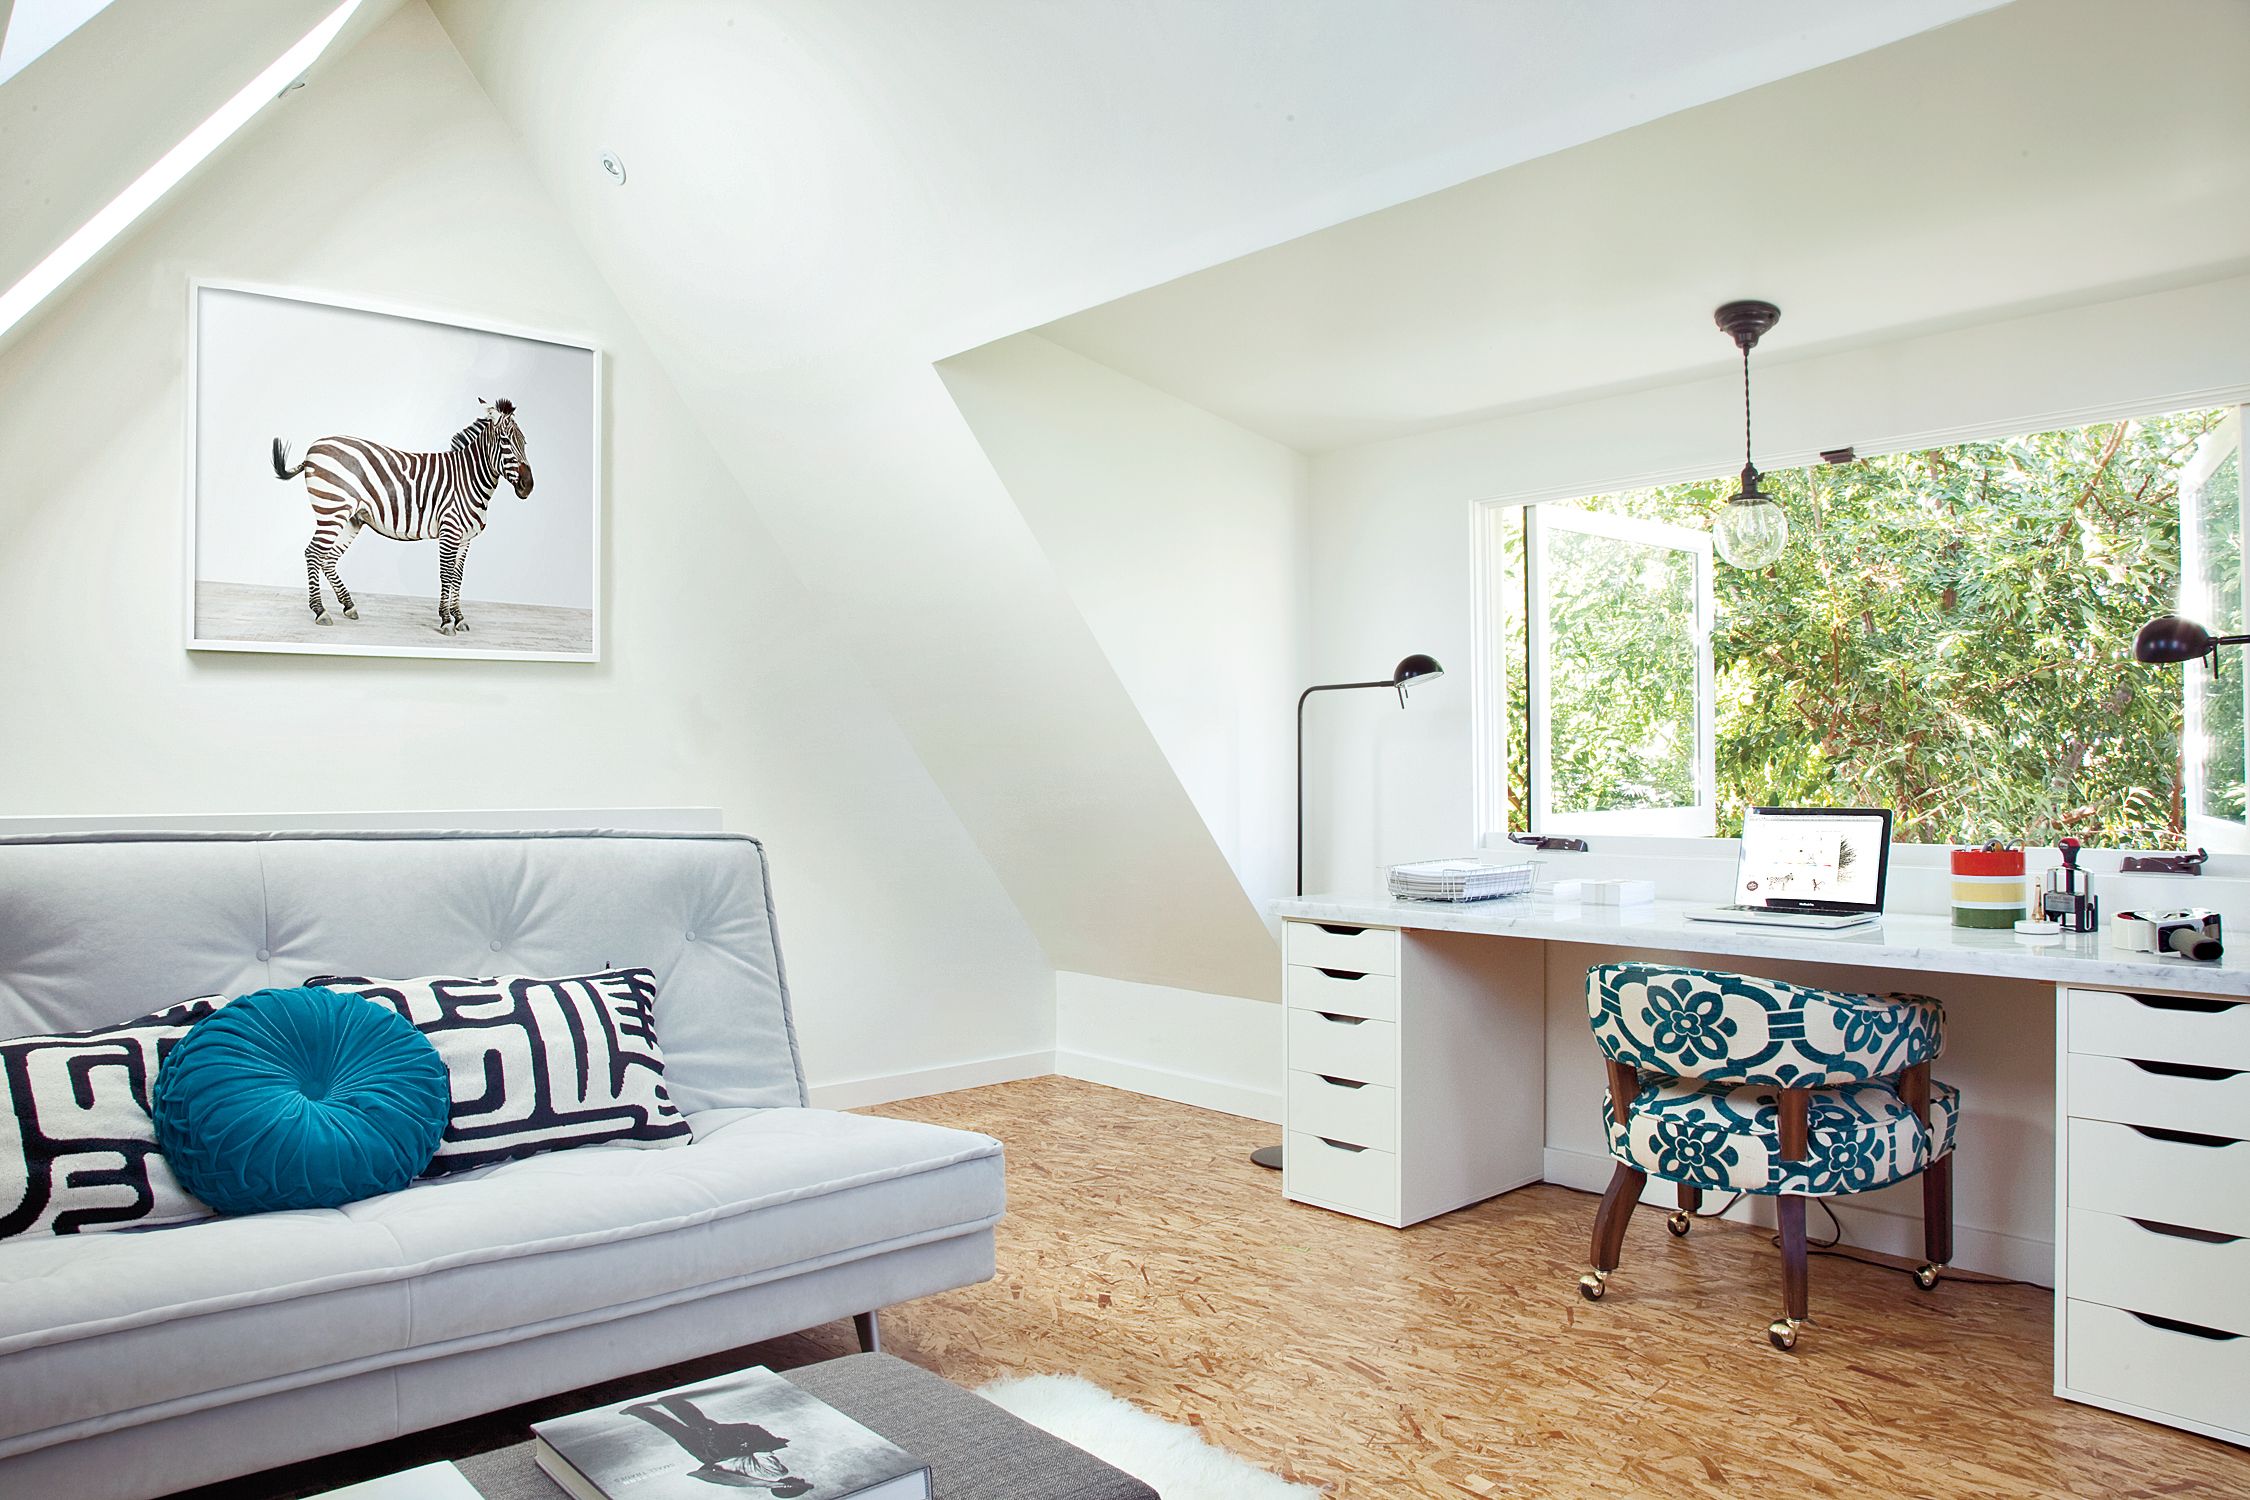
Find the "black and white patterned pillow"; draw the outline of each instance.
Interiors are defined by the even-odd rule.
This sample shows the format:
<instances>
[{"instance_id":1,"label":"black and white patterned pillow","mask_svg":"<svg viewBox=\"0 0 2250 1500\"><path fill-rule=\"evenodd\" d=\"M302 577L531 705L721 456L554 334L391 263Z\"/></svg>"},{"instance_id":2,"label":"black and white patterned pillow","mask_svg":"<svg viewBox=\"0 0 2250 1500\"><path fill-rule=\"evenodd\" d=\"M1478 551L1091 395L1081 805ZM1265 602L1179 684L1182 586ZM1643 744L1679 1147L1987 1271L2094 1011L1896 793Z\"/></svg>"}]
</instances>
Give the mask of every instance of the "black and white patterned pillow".
<instances>
[{"instance_id":1,"label":"black and white patterned pillow","mask_svg":"<svg viewBox=\"0 0 2250 1500\"><path fill-rule=\"evenodd\" d=\"M226 1003L225 997L207 996L181 1002L136 1020L77 1033L0 1039L0 1238L38 1232L64 1234L159 1225L212 1216L214 1211L183 1189L158 1149L148 1102L162 1059L193 1025Z\"/></svg>"},{"instance_id":2,"label":"black and white patterned pillow","mask_svg":"<svg viewBox=\"0 0 2250 1500\"><path fill-rule=\"evenodd\" d=\"M441 1176L533 1154L591 1144L662 1146L687 1141L692 1131L668 1094L652 1014L657 988L650 969L632 968L561 978L513 976L490 978L426 977L401 981L332 976L314 977L307 984L361 994L402 1014L434 1044L450 1075L452 1116L426 1176Z\"/></svg>"}]
</instances>

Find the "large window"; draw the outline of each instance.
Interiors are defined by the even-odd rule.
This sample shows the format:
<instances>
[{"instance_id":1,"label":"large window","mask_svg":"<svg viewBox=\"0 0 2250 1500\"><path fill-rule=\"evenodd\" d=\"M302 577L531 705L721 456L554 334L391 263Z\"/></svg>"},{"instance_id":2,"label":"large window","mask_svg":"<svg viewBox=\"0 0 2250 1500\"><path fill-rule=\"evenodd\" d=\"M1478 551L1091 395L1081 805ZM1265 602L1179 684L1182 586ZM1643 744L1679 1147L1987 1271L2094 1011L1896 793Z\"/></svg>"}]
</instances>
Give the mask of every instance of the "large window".
<instances>
[{"instance_id":1,"label":"large window","mask_svg":"<svg viewBox=\"0 0 2250 1500\"><path fill-rule=\"evenodd\" d=\"M1753 573L1711 563L1709 519L1735 487L1731 477L1489 512L1482 809L1491 830L1612 831L1733 835L1753 805L1868 805L1894 808L1900 841L1938 843L2076 836L2096 846L2244 848L2246 661L2229 651L2215 673L2133 664L2131 639L2147 619L2176 609L2223 632L2246 626L2238 416L2199 410L1827 465L1767 476L1789 510L1793 535L1780 563Z\"/></svg>"}]
</instances>

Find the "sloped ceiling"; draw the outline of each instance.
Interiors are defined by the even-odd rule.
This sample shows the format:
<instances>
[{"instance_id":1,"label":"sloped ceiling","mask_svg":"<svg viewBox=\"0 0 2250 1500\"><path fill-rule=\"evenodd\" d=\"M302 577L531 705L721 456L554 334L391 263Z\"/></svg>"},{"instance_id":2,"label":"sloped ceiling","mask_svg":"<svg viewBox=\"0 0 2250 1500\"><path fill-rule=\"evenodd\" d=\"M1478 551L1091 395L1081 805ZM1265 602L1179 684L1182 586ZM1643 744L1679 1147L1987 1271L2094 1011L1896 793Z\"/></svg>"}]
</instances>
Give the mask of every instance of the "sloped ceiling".
<instances>
[{"instance_id":1,"label":"sloped ceiling","mask_svg":"<svg viewBox=\"0 0 2250 1500\"><path fill-rule=\"evenodd\" d=\"M1136 4L746 0L438 0L434 8L802 577L835 611L923 758L1059 967L1227 993L1270 996L1277 985L1273 941L931 367L935 359L1238 254L1988 8L1974 0L1807 7L1784 0L1640 7L1622 28L1610 8L1462 0L1371 7L1354 0L1149 0ZM605 148L623 156L629 180L616 187L595 166ZM629 526L636 497L619 497L615 524Z\"/></svg>"},{"instance_id":2,"label":"sloped ceiling","mask_svg":"<svg viewBox=\"0 0 2250 1500\"><path fill-rule=\"evenodd\" d=\"M1785 317L1759 353L1767 363L2072 302L2099 300L2227 273L2250 263L2250 7L2237 0L2156 0L2133 8L2129 25L2111 0L2022 0L1999 11L1363 217L1059 320L1042 336L1304 452L1335 449L1610 390L1723 372L1735 354L1709 317L1720 302L1751 294L1779 302Z\"/></svg>"}]
</instances>

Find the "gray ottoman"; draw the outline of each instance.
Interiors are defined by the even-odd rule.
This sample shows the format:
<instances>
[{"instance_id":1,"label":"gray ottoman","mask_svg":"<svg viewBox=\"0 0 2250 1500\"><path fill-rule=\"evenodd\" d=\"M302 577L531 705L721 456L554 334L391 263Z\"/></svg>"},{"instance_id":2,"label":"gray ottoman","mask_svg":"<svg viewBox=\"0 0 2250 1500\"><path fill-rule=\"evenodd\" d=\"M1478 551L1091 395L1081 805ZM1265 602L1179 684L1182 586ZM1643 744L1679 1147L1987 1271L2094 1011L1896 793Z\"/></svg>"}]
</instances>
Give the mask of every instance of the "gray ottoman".
<instances>
[{"instance_id":1,"label":"gray ottoman","mask_svg":"<svg viewBox=\"0 0 2250 1500\"><path fill-rule=\"evenodd\" d=\"M935 1500L1162 1500L1151 1487L935 1375L887 1354L858 1354L782 1372L787 1379L931 1465ZM569 1500L566 1494L538 1469L530 1442L458 1461L458 1466L487 1500Z\"/></svg>"}]
</instances>

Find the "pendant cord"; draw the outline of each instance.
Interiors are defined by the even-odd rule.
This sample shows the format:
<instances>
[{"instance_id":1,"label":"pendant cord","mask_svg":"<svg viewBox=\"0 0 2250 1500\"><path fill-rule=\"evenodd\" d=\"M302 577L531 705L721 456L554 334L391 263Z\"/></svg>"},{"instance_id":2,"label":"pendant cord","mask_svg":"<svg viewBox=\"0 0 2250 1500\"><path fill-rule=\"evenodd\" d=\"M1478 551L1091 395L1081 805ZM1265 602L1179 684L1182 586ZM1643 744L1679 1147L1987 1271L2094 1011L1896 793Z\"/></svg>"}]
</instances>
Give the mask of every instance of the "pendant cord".
<instances>
[{"instance_id":1,"label":"pendant cord","mask_svg":"<svg viewBox=\"0 0 2250 1500\"><path fill-rule=\"evenodd\" d=\"M1746 343L1742 348L1745 421L1745 468L1754 467L1751 428L1751 395L1749 365L1749 347Z\"/></svg>"}]
</instances>

